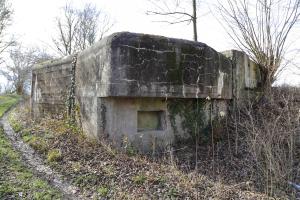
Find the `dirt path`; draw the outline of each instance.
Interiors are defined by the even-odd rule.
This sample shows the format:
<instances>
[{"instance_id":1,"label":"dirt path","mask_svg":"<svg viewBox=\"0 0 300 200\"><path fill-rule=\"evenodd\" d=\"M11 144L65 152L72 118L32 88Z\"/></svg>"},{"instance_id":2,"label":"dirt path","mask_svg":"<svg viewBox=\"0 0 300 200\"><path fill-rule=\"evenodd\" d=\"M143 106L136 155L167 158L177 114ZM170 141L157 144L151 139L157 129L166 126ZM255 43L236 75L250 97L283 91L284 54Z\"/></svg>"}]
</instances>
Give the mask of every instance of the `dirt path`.
<instances>
[{"instance_id":1,"label":"dirt path","mask_svg":"<svg viewBox=\"0 0 300 200\"><path fill-rule=\"evenodd\" d=\"M29 167L38 176L46 180L49 184L58 189L62 192L64 199L88 199L79 193L80 189L72 185L59 174L51 169L49 166L45 165L43 159L40 158L29 145L23 142L19 135L14 132L8 121L9 112L7 112L0 121L3 126L4 131L7 136L11 141L14 148L21 153L25 166Z\"/></svg>"}]
</instances>

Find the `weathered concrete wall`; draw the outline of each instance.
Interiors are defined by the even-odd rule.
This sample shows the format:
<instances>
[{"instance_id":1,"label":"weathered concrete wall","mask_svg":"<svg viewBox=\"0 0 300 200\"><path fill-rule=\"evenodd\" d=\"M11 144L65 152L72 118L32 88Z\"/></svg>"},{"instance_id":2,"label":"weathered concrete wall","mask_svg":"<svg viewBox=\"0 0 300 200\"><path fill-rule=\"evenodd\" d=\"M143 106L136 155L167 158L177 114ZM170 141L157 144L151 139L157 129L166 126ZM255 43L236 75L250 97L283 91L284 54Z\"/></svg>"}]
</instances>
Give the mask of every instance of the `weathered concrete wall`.
<instances>
[{"instance_id":1,"label":"weathered concrete wall","mask_svg":"<svg viewBox=\"0 0 300 200\"><path fill-rule=\"evenodd\" d=\"M32 73L32 85L31 100L32 114L36 117L41 116L46 113L57 114L61 114L65 110L67 98L71 81L71 67L72 57L66 57L62 59L46 62L35 66Z\"/></svg>"},{"instance_id":2,"label":"weathered concrete wall","mask_svg":"<svg viewBox=\"0 0 300 200\"><path fill-rule=\"evenodd\" d=\"M107 96L127 96L160 97L197 98L206 98L208 94L213 98L231 99L231 73L230 60L205 44L197 42L143 34L120 33L112 36L110 44L111 48L111 78Z\"/></svg>"},{"instance_id":3,"label":"weathered concrete wall","mask_svg":"<svg viewBox=\"0 0 300 200\"><path fill-rule=\"evenodd\" d=\"M93 46L77 55L76 71L75 75L76 85L76 99L80 110L82 127L86 134L94 138L107 137L118 146L123 146L133 145L137 150L146 151L160 150L171 144L193 138L196 132L205 134L207 127L212 121L220 119L226 114L231 100L238 101L246 97L250 90L253 95L259 87L261 76L257 67L244 53L236 51L229 51L222 54L202 43L151 35L122 32L114 34L102 40ZM71 57L50 63L45 63L33 70L32 91L32 108L35 115L50 111L54 113L57 110L61 111L66 101L71 81Z\"/></svg>"},{"instance_id":4,"label":"weathered concrete wall","mask_svg":"<svg viewBox=\"0 0 300 200\"><path fill-rule=\"evenodd\" d=\"M78 91L82 94L86 93L90 91L96 92L98 97L118 96L125 97L146 97L191 98L206 98L208 94L213 98L227 99L231 99L232 95L232 70L230 59L219 53L205 44L202 43L151 35L122 32L114 34L106 38L87 50L79 54L76 74L79 85Z\"/></svg>"},{"instance_id":5,"label":"weathered concrete wall","mask_svg":"<svg viewBox=\"0 0 300 200\"><path fill-rule=\"evenodd\" d=\"M103 131L108 134L109 138L115 145L123 148L127 146L131 146L135 149L146 152L157 151L171 144L174 140L174 136L170 121L167 116L168 114L166 99L156 98L110 98L105 98L105 103L103 102L102 106L105 107L105 111L99 113L103 127ZM159 124L156 123L158 118ZM154 118L152 117L154 113Z\"/></svg>"},{"instance_id":6,"label":"weathered concrete wall","mask_svg":"<svg viewBox=\"0 0 300 200\"><path fill-rule=\"evenodd\" d=\"M110 40L107 38L102 40L94 46L82 52L78 55L76 69L76 97L79 104L81 116L81 121L83 129L89 135L96 138L105 136L104 135L99 124L100 118L99 113L102 113L101 108L106 109L102 105L105 100L98 98L100 96L99 93L105 93L106 88L100 88L99 84L102 82L110 83L110 76L111 68L110 64L111 50L108 46Z\"/></svg>"},{"instance_id":7,"label":"weathered concrete wall","mask_svg":"<svg viewBox=\"0 0 300 200\"><path fill-rule=\"evenodd\" d=\"M261 93L263 79L261 71L258 65L257 65L244 53L240 51L235 50L232 50L228 51L222 52L224 55L231 59L232 63L232 70L233 74L232 79L233 99L237 101L238 102L242 102L257 95L260 91Z\"/></svg>"},{"instance_id":8,"label":"weathered concrete wall","mask_svg":"<svg viewBox=\"0 0 300 200\"><path fill-rule=\"evenodd\" d=\"M106 135L99 125L101 109L109 110L109 105L107 109L105 104L108 100L100 98L109 97L131 97L182 98L204 98L209 97L219 99L232 99L232 69L230 60L225 57L203 43L197 43L185 40L174 39L158 36L128 33L116 33L104 39L90 48L78 54L76 70L76 94L81 110L83 129L90 135L97 138ZM106 132L111 136L117 137L116 131L111 130ZM107 112L112 112L116 113L118 109ZM137 131L133 128L131 132ZM111 119L105 122L110 123ZM118 107L115 102L114 107ZM114 126L118 126L116 122Z\"/></svg>"},{"instance_id":9,"label":"weathered concrete wall","mask_svg":"<svg viewBox=\"0 0 300 200\"><path fill-rule=\"evenodd\" d=\"M207 125L212 120L222 117L227 114L228 102L223 100L215 100L209 101L201 99L183 99L149 98L110 97L108 98L98 98L100 103L98 113L98 133L100 137L103 136L107 137L113 142L115 146L123 148L129 146L134 149L141 152L159 152L165 150L173 144L186 141L192 139L196 134L200 134L200 137L208 137Z\"/></svg>"}]
</instances>

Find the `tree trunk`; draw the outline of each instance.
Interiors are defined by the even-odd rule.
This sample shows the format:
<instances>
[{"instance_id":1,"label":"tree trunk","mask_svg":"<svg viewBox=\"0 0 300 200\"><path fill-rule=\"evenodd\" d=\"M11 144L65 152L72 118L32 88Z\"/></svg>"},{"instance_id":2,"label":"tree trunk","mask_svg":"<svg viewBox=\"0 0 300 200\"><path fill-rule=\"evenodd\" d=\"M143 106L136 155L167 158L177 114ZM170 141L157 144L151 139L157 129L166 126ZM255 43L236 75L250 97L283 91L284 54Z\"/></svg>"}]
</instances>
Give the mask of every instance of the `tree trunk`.
<instances>
[{"instance_id":1,"label":"tree trunk","mask_svg":"<svg viewBox=\"0 0 300 200\"><path fill-rule=\"evenodd\" d=\"M266 70L264 72L264 76L265 76L263 80L263 86L262 84L263 88L262 86L263 91L262 91L264 96L266 96L266 97L270 95L272 88L272 84L274 81L272 74Z\"/></svg>"},{"instance_id":2,"label":"tree trunk","mask_svg":"<svg viewBox=\"0 0 300 200\"><path fill-rule=\"evenodd\" d=\"M193 19L192 17L193 25L194 41L198 41L197 34L197 11L196 4L196 0L193 0Z\"/></svg>"},{"instance_id":3,"label":"tree trunk","mask_svg":"<svg viewBox=\"0 0 300 200\"><path fill-rule=\"evenodd\" d=\"M16 87L16 93L19 95L23 95L23 84L17 84Z\"/></svg>"}]
</instances>

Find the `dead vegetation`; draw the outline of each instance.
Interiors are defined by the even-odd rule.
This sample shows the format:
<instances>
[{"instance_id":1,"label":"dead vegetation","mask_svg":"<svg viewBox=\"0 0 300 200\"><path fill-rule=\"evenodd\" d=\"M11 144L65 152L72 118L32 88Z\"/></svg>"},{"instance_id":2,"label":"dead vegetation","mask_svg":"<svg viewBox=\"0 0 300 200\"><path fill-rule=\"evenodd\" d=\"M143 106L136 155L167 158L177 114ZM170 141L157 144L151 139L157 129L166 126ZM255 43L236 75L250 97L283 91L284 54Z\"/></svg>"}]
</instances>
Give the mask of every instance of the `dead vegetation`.
<instances>
[{"instance_id":1,"label":"dead vegetation","mask_svg":"<svg viewBox=\"0 0 300 200\"><path fill-rule=\"evenodd\" d=\"M214 146L214 150L210 143L199 147L198 158L198 162L200 163L199 172L215 180L220 180L229 184L235 185L265 194L276 198L291 199L295 199L295 192L290 186L289 181L299 183L300 163L300 158L299 154L300 148L300 110L299 91L292 88L274 88L268 97L264 97L252 102L247 102L242 106L237 105L231 112L231 117L226 120L226 128L223 132L223 137ZM185 148L184 152L178 151L177 154L178 160L181 164L182 169L187 169L194 165L195 159L192 148Z\"/></svg>"},{"instance_id":2,"label":"dead vegetation","mask_svg":"<svg viewBox=\"0 0 300 200\"><path fill-rule=\"evenodd\" d=\"M237 146L242 146L244 143L248 156L251 161L249 164L251 168L251 172L257 188L269 195L281 197L287 195L289 199L295 197L288 183L290 181L299 183L300 155L299 157L300 145L300 103L297 99L297 95L296 91L288 88L274 89L270 96L261 98L258 102L250 103L247 105L239 108L235 119L232 125L241 139Z\"/></svg>"},{"instance_id":3,"label":"dead vegetation","mask_svg":"<svg viewBox=\"0 0 300 200\"><path fill-rule=\"evenodd\" d=\"M137 155L131 156L121 152L116 151L108 145L103 143L87 139L76 127L69 125L67 121L60 118L44 118L37 122L29 120L29 107L22 105L11 116L10 120L13 126L18 127L22 127L19 133L23 138L27 142L41 154L50 166L62 174L75 185L81 188L81 192L87 197L98 198L121 199L229 199L268 199L267 196L253 192L253 189L248 182L235 183L225 182L222 179L214 180L207 174L195 172L191 167L190 170L181 170L180 163L170 162L169 154L162 158L150 158ZM54 153L56 159L48 159ZM207 167L204 162L198 168ZM35 140L39 143L43 146L35 145Z\"/></svg>"}]
</instances>

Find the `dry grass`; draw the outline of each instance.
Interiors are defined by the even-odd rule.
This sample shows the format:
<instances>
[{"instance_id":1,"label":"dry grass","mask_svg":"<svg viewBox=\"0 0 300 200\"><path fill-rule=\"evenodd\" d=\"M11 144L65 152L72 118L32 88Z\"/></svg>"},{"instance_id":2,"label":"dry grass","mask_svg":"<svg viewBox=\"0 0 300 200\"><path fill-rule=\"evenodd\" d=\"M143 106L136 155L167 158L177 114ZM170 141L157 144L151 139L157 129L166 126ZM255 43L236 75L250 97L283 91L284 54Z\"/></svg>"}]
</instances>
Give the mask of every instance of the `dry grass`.
<instances>
[{"instance_id":1,"label":"dry grass","mask_svg":"<svg viewBox=\"0 0 300 200\"><path fill-rule=\"evenodd\" d=\"M75 184L81 188L81 192L86 196L96 198L104 197L114 199L218 199L267 199L267 196L253 192L251 187L248 187L246 183L234 184L227 184L220 180L214 181L208 176L204 174L193 171L195 170L184 171L175 163L170 161L168 157L162 158L150 158L139 155L131 156L115 150L108 144L104 142L98 142L90 140L83 135L76 127L70 126L64 119L47 118L41 119L39 123L29 120L29 111L25 106L21 106L13 113L12 118L22 124L22 131L18 132L22 135L29 132L32 136L37 137L45 141L47 145L47 153L54 149L59 149L61 153L60 160L49 164L54 168L61 173ZM46 153L43 155L46 161ZM199 168L203 167L200 164Z\"/></svg>"},{"instance_id":2,"label":"dry grass","mask_svg":"<svg viewBox=\"0 0 300 200\"><path fill-rule=\"evenodd\" d=\"M232 121L231 127L236 137L236 150L244 152L248 159L248 167L257 188L261 191L271 196L280 197L294 198L294 194L287 181L300 182L299 176L300 170L300 158L299 154L300 150L300 102L297 102L295 96L296 94L294 90L278 89L272 92L268 97L264 97L257 102L251 103L249 102L247 106L240 107L234 112L236 117Z\"/></svg>"}]
</instances>

